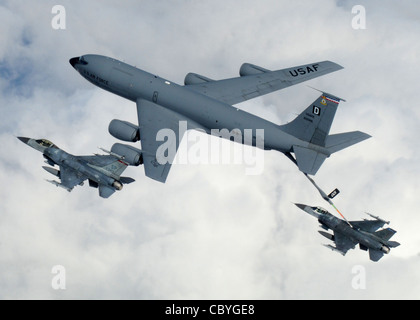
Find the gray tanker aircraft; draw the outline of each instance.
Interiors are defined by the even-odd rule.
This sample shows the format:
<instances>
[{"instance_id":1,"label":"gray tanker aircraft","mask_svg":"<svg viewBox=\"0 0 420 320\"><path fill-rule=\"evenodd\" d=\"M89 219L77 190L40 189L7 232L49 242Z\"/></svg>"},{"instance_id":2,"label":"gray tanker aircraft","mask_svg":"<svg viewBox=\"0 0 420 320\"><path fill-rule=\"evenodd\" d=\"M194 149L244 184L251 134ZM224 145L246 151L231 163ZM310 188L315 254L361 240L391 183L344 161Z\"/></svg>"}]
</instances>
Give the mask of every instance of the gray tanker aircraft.
<instances>
[{"instance_id":1,"label":"gray tanker aircraft","mask_svg":"<svg viewBox=\"0 0 420 320\"><path fill-rule=\"evenodd\" d=\"M376 220L352 221L344 221L334 216L325 209L318 207L312 207L302 204L294 204L299 208L309 214L317 218L323 229L327 230L331 229L334 234L330 234L324 231L319 231L319 233L328 239L335 242L336 246L326 245L326 247L345 255L350 249L354 249L357 244L359 244L360 250L369 251L370 260L376 262L380 260L384 254L389 254L390 250L401 245L397 242L388 240L395 235L396 231L390 228L388 228L377 231L385 225L390 223L378 217L368 214Z\"/></svg>"},{"instance_id":2,"label":"gray tanker aircraft","mask_svg":"<svg viewBox=\"0 0 420 320\"><path fill-rule=\"evenodd\" d=\"M137 103L138 124L114 119L109 126L109 131L115 138L128 142L136 142L141 140L141 150L135 150L131 146L119 147L119 154L125 157L141 157L147 177L165 183L185 130L180 130L180 122L187 123L187 130L196 129L237 142L267 150L276 150L283 153L298 166L299 170L307 174L315 175L323 163L331 154L369 138L367 134L358 131L329 135L332 122L341 99L325 92L294 120L286 125L278 125L232 106L238 103L276 91L342 69L341 65L328 61L319 62L275 71L271 71L258 66L246 63L242 65L239 77L215 81L201 75L190 73L185 77L183 86L159 77L117 60L99 55L86 55L70 59L70 63L83 77L96 86ZM172 130L174 139L168 135L163 138L159 133L162 129ZM246 132L252 130L252 137L248 139L244 138ZM263 147L257 142L263 141ZM230 134L219 134L226 131Z\"/></svg>"},{"instance_id":3,"label":"gray tanker aircraft","mask_svg":"<svg viewBox=\"0 0 420 320\"><path fill-rule=\"evenodd\" d=\"M23 137L18 137L22 142L38 151L42 152L47 164L53 166L58 165L60 170L51 167L43 166L44 169L51 174L61 179L61 183L53 180L46 180L49 182L70 192L76 185L83 185L85 180L89 180L89 186L99 189L99 195L103 198L108 198L116 191L122 190L124 184L128 184L136 181L129 177L120 177L128 165L139 165L139 159L127 159L111 151L105 151L110 155L76 156L72 155L62 150L50 141L45 139L34 139ZM118 151L120 144L115 144L112 150Z\"/></svg>"}]
</instances>

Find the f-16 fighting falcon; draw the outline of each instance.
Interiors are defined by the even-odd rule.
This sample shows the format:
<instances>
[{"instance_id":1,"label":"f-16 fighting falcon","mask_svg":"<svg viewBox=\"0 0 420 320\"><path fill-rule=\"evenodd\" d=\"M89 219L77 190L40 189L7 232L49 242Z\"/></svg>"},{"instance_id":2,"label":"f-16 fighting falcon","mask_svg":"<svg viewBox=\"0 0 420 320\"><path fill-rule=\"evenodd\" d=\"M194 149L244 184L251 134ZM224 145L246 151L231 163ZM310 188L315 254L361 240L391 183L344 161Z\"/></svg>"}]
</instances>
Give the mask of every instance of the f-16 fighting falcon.
<instances>
[{"instance_id":1,"label":"f-16 fighting falcon","mask_svg":"<svg viewBox=\"0 0 420 320\"><path fill-rule=\"evenodd\" d=\"M70 64L88 81L103 89L135 102L137 106L138 124L114 119L109 126L109 131L115 138L128 142L136 142L141 140L141 151L139 155L143 160L146 177L165 183L182 138L186 130L195 129L230 140L266 150L276 150L282 152L298 166L299 170L307 174L315 175L327 157L334 153L371 137L359 131L328 135L339 103L341 99L325 92L293 121L285 125L278 125L232 106L238 103L276 91L342 69L340 65L327 61L308 64L276 71L271 71L258 66L246 63L241 66L239 77L215 81L201 75L190 73L185 77L183 86L144 71L115 59L98 55L85 55L70 59ZM161 131L165 130L174 133L162 136ZM181 130L180 122L186 123L185 130ZM122 147L120 151L122 156L126 155ZM132 153L132 149L126 148L127 153Z\"/></svg>"},{"instance_id":2,"label":"f-16 fighting falcon","mask_svg":"<svg viewBox=\"0 0 420 320\"><path fill-rule=\"evenodd\" d=\"M62 150L51 142L45 139L41 139L37 140L23 137L18 137L22 142L43 153L46 163L52 166L58 165L60 170L55 169L51 167L43 166L44 169L51 174L61 179L61 183L53 180L46 180L49 182L70 192L76 185L83 185L85 180L89 180L89 186L99 189L99 195L103 198L108 198L117 190L121 190L124 184L128 184L136 181L129 177L120 177L128 165L139 165L140 158L126 158L119 155L113 151L118 151L120 144L115 144L110 151L102 150L110 154L108 155L78 156L72 155Z\"/></svg>"},{"instance_id":3,"label":"f-16 fighting falcon","mask_svg":"<svg viewBox=\"0 0 420 320\"><path fill-rule=\"evenodd\" d=\"M386 224L390 223L380 218L369 214L375 220L353 221L344 221L334 216L326 210L319 207L312 207L301 204L296 204L297 207L318 219L323 229L327 230L332 229L333 235L324 231L319 231L319 233L328 239L335 242L336 246L327 245L325 246L344 255L358 244L361 250L369 251L370 260L376 262L380 260L384 254L388 254L392 248L398 247L400 243L388 240L397 232L390 228L384 229L376 231L381 228Z\"/></svg>"}]
</instances>

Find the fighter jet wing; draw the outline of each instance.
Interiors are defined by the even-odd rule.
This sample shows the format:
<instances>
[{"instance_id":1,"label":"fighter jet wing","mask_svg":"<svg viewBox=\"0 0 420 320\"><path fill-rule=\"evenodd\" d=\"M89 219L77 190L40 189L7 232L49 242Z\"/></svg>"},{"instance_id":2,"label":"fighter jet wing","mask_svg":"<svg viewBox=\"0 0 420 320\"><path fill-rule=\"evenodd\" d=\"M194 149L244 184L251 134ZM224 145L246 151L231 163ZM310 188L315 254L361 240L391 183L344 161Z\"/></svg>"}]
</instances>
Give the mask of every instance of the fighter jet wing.
<instances>
[{"instance_id":1,"label":"fighter jet wing","mask_svg":"<svg viewBox=\"0 0 420 320\"><path fill-rule=\"evenodd\" d=\"M106 171L112 176L116 179L118 179L128 166L128 164L112 155L95 155L91 156L83 156L77 157L82 160L88 163L92 167L101 168Z\"/></svg>"},{"instance_id":2,"label":"fighter jet wing","mask_svg":"<svg viewBox=\"0 0 420 320\"><path fill-rule=\"evenodd\" d=\"M64 187L70 191L72 189L76 186L81 184L83 181L87 179L84 175L80 174L80 173L66 167L60 166L60 172L61 186Z\"/></svg>"},{"instance_id":3,"label":"fighter jet wing","mask_svg":"<svg viewBox=\"0 0 420 320\"><path fill-rule=\"evenodd\" d=\"M357 243L354 242L349 238L340 233L336 232L334 232L334 240L336 244L336 249L343 253L344 256L350 249L354 249L357 244Z\"/></svg>"},{"instance_id":4,"label":"fighter jet wing","mask_svg":"<svg viewBox=\"0 0 420 320\"><path fill-rule=\"evenodd\" d=\"M94 154L96 155L84 156L78 156L78 158L88 163L88 164L100 167L104 167L111 164L119 160L115 156L109 155L102 155Z\"/></svg>"},{"instance_id":5,"label":"fighter jet wing","mask_svg":"<svg viewBox=\"0 0 420 320\"><path fill-rule=\"evenodd\" d=\"M169 173L173 161L183 136L184 132L180 132L180 121L189 121L185 117L179 114L154 103L140 99L137 102L137 109L138 113L141 143L143 154L143 163L146 176L157 181L164 183Z\"/></svg>"},{"instance_id":6,"label":"fighter jet wing","mask_svg":"<svg viewBox=\"0 0 420 320\"><path fill-rule=\"evenodd\" d=\"M350 223L354 228L363 230L364 231L368 231L366 232L372 233L381 228L385 225L385 222L377 220L366 220L364 221L350 221Z\"/></svg>"},{"instance_id":7,"label":"fighter jet wing","mask_svg":"<svg viewBox=\"0 0 420 320\"><path fill-rule=\"evenodd\" d=\"M244 76L228 79L215 81L202 77L204 80L199 83L186 85L186 87L223 102L232 105L254 98L312 79L316 78L323 75L343 69L343 67L330 61L324 61L275 71L271 71L255 66L248 64L244 64L241 69L248 67L247 73L240 72Z\"/></svg>"}]
</instances>

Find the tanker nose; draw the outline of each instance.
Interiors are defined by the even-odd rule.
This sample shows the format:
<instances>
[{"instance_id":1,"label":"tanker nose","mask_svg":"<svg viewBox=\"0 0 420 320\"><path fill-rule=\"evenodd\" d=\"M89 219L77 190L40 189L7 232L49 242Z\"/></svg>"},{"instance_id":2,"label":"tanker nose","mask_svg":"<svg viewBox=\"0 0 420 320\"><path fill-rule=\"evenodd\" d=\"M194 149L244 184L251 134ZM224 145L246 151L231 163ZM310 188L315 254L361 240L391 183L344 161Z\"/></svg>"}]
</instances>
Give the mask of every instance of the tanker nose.
<instances>
[{"instance_id":1,"label":"tanker nose","mask_svg":"<svg viewBox=\"0 0 420 320\"><path fill-rule=\"evenodd\" d=\"M81 56L79 57L75 57L70 59L69 62L76 70L78 70L77 66L81 66L82 65L84 66L88 64L87 60L86 62L85 56Z\"/></svg>"},{"instance_id":2,"label":"tanker nose","mask_svg":"<svg viewBox=\"0 0 420 320\"><path fill-rule=\"evenodd\" d=\"M76 69L75 65L79 62L80 58L81 57L74 57L75 58L71 58L69 61L69 62L72 66L72 67Z\"/></svg>"}]
</instances>

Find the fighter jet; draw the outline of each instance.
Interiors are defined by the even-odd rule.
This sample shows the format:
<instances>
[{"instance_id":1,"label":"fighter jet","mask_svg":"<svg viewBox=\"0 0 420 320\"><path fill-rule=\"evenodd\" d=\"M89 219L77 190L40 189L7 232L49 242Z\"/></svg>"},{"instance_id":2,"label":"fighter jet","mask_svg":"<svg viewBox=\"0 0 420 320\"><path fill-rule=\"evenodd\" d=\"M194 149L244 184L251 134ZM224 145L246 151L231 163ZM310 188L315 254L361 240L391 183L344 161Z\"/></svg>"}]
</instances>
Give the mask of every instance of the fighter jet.
<instances>
[{"instance_id":1,"label":"fighter jet","mask_svg":"<svg viewBox=\"0 0 420 320\"><path fill-rule=\"evenodd\" d=\"M275 71L270 70L248 63L241 65L239 77L216 81L198 74L190 73L185 77L184 85L180 85L117 60L103 56L90 54L70 59L70 63L86 80L103 89L135 102L137 106L138 123L132 123L115 119L109 124L109 131L115 138L128 142L136 142L140 140L142 151L138 154L143 157L146 176L161 182L165 182L185 131L191 129L197 129L219 137L266 150L276 150L283 153L298 166L299 170L307 174L315 175L325 160L334 153L371 137L359 131L328 135L338 106L343 99L324 92L292 122L284 125L278 125L241 110L233 105L342 69L341 65L328 61L318 62ZM121 155L132 154L132 149L120 147ZM246 133L252 131L252 136L246 140ZM173 132L163 136L161 130ZM186 123L186 129L181 129L180 123Z\"/></svg>"},{"instance_id":2,"label":"fighter jet","mask_svg":"<svg viewBox=\"0 0 420 320\"><path fill-rule=\"evenodd\" d=\"M114 146L110 151L102 150L107 152L109 155L75 156L64 151L48 140L42 139L37 140L24 137L17 137L20 141L43 153L46 163L52 166L58 165L60 170L46 166L42 168L51 174L61 179L61 183L53 180L46 180L49 182L70 192L76 185L83 185L85 180L89 180L89 187L99 188L99 195L103 198L108 198L116 191L122 190L124 184L128 184L136 181L129 177L120 177L128 165L139 165L142 159L126 159L112 151L117 149L118 145Z\"/></svg>"},{"instance_id":3,"label":"fighter jet","mask_svg":"<svg viewBox=\"0 0 420 320\"><path fill-rule=\"evenodd\" d=\"M359 244L360 250L369 251L370 260L376 262L380 260L384 254L389 254L391 249L399 246L400 244L394 241L388 241L397 232L390 228L382 229L378 231L377 230L390 223L376 216L368 215L376 220L352 221L344 221L334 216L326 210L320 207L312 207L302 204L294 204L300 209L317 218L323 229L327 230L332 229L333 235L324 231L319 231L319 233L328 239L335 242L335 247L331 245L325 245L326 247L338 252L344 256L350 249L354 249L357 244Z\"/></svg>"}]
</instances>

